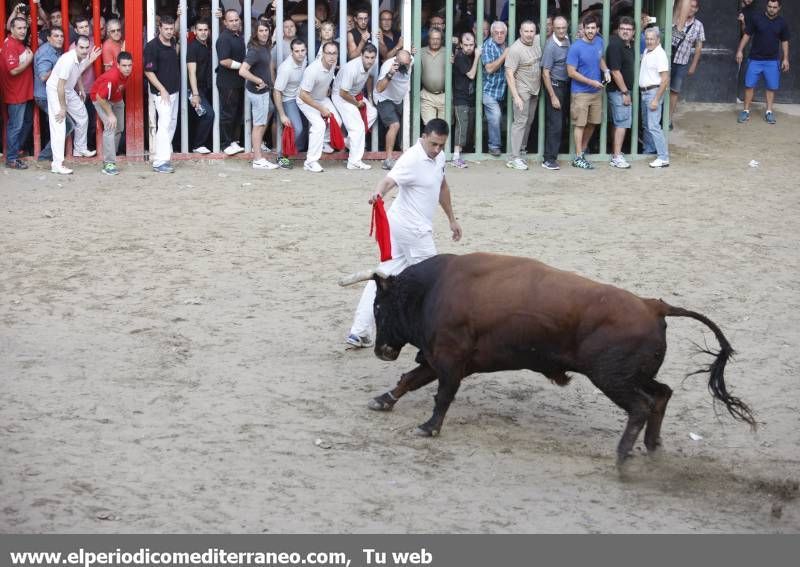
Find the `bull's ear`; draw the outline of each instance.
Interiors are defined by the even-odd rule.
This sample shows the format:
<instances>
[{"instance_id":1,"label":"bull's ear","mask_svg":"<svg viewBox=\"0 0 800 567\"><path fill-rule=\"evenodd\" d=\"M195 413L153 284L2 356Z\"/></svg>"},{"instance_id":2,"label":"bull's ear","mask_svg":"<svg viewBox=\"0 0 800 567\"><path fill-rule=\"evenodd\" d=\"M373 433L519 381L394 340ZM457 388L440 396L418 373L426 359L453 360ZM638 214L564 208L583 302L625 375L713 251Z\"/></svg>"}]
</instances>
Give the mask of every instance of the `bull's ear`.
<instances>
[{"instance_id":1,"label":"bull's ear","mask_svg":"<svg viewBox=\"0 0 800 567\"><path fill-rule=\"evenodd\" d=\"M389 289L390 285L390 277L384 277L381 275L376 273L373 276L374 281L380 290L385 292Z\"/></svg>"}]
</instances>

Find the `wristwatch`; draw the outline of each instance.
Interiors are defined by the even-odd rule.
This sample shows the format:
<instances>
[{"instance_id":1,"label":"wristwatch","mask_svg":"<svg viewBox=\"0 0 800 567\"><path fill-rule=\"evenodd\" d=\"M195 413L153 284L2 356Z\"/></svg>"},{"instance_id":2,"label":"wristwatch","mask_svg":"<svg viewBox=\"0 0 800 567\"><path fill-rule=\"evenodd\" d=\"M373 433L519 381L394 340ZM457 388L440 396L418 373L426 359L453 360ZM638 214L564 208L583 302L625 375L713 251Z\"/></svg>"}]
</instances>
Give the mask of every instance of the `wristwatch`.
<instances>
[{"instance_id":1,"label":"wristwatch","mask_svg":"<svg viewBox=\"0 0 800 567\"><path fill-rule=\"evenodd\" d=\"M621 93L623 96L628 96L630 94L629 91L625 91Z\"/></svg>"}]
</instances>

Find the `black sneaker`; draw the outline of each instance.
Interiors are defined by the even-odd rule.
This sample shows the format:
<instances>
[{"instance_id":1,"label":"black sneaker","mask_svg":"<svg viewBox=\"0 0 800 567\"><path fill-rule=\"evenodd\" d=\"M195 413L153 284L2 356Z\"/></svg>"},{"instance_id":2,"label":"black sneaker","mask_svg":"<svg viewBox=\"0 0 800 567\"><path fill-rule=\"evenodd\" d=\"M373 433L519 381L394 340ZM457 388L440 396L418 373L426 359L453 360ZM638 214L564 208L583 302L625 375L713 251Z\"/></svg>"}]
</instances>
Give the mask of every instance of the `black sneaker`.
<instances>
[{"instance_id":1,"label":"black sneaker","mask_svg":"<svg viewBox=\"0 0 800 567\"><path fill-rule=\"evenodd\" d=\"M558 162L554 160L547 160L542 162L541 166L546 169L551 170L560 170L560 166Z\"/></svg>"},{"instance_id":2,"label":"black sneaker","mask_svg":"<svg viewBox=\"0 0 800 567\"><path fill-rule=\"evenodd\" d=\"M6 161L6 167L13 169L25 170L28 169L28 165L23 161L18 159L11 161Z\"/></svg>"}]
</instances>

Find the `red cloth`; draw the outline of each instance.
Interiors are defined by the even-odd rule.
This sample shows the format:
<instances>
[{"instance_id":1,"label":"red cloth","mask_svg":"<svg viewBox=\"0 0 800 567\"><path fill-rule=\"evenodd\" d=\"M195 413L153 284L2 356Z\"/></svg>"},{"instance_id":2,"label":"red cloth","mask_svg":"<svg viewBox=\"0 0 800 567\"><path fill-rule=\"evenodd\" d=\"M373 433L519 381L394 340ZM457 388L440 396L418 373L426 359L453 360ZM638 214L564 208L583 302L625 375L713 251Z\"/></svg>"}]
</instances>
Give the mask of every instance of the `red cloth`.
<instances>
[{"instance_id":1,"label":"red cloth","mask_svg":"<svg viewBox=\"0 0 800 567\"><path fill-rule=\"evenodd\" d=\"M120 71L118 67L113 67L106 72L100 75L93 84L89 92L90 99L97 102L98 98L107 100L110 102L119 102L123 100L126 84L129 77L125 77Z\"/></svg>"},{"instance_id":2,"label":"red cloth","mask_svg":"<svg viewBox=\"0 0 800 567\"><path fill-rule=\"evenodd\" d=\"M340 126L333 115L334 114L329 114L330 140L330 144L333 149L339 151L344 150L345 146L344 139Z\"/></svg>"},{"instance_id":3,"label":"red cloth","mask_svg":"<svg viewBox=\"0 0 800 567\"><path fill-rule=\"evenodd\" d=\"M33 62L23 71L17 75L11 75L11 70L16 69L20 64L19 57L28 49L24 44L10 35L5 40L0 48L0 89L3 93L0 97L5 104L21 104L33 99Z\"/></svg>"},{"instance_id":4,"label":"red cloth","mask_svg":"<svg viewBox=\"0 0 800 567\"><path fill-rule=\"evenodd\" d=\"M283 128L282 139L282 155L288 157L294 156L298 153L295 142L295 132L293 126L287 126Z\"/></svg>"},{"instance_id":5,"label":"red cloth","mask_svg":"<svg viewBox=\"0 0 800 567\"><path fill-rule=\"evenodd\" d=\"M382 198L378 198L373 204L371 219L370 236L374 234L380 250L380 261L383 262L392 259L391 250L391 246L390 229L387 216L384 207Z\"/></svg>"},{"instance_id":6,"label":"red cloth","mask_svg":"<svg viewBox=\"0 0 800 567\"><path fill-rule=\"evenodd\" d=\"M367 114L367 108L366 104L358 109L360 113L365 127L365 132L369 132L369 126ZM360 93L355 97L357 101L365 100L362 93Z\"/></svg>"}]
</instances>

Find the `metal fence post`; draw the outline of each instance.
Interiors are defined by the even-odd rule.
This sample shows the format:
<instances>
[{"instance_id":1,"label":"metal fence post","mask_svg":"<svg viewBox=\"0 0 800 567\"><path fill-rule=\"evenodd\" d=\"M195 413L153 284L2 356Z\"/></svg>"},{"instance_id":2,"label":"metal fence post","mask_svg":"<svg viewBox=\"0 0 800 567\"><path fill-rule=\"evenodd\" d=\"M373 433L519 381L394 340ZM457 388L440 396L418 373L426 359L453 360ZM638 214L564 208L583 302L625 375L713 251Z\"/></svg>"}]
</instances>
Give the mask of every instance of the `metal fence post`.
<instances>
[{"instance_id":1,"label":"metal fence post","mask_svg":"<svg viewBox=\"0 0 800 567\"><path fill-rule=\"evenodd\" d=\"M483 155L483 106L482 102L483 80L483 64L479 61L475 83L476 96L475 111L475 146L474 148L475 156L480 159ZM484 0L477 0L476 5L475 40L476 46L480 45L483 48L484 41L483 36L484 12Z\"/></svg>"},{"instance_id":2,"label":"metal fence post","mask_svg":"<svg viewBox=\"0 0 800 567\"><path fill-rule=\"evenodd\" d=\"M217 54L216 45L219 35L219 19L215 16L220 7L220 0L211 0L212 5L211 30L211 45L212 67L212 106L214 113L214 122L212 132L212 148L214 153L220 152L220 136L219 127L220 121L219 102L219 92L217 86L217 70L219 63Z\"/></svg>"}]
</instances>

